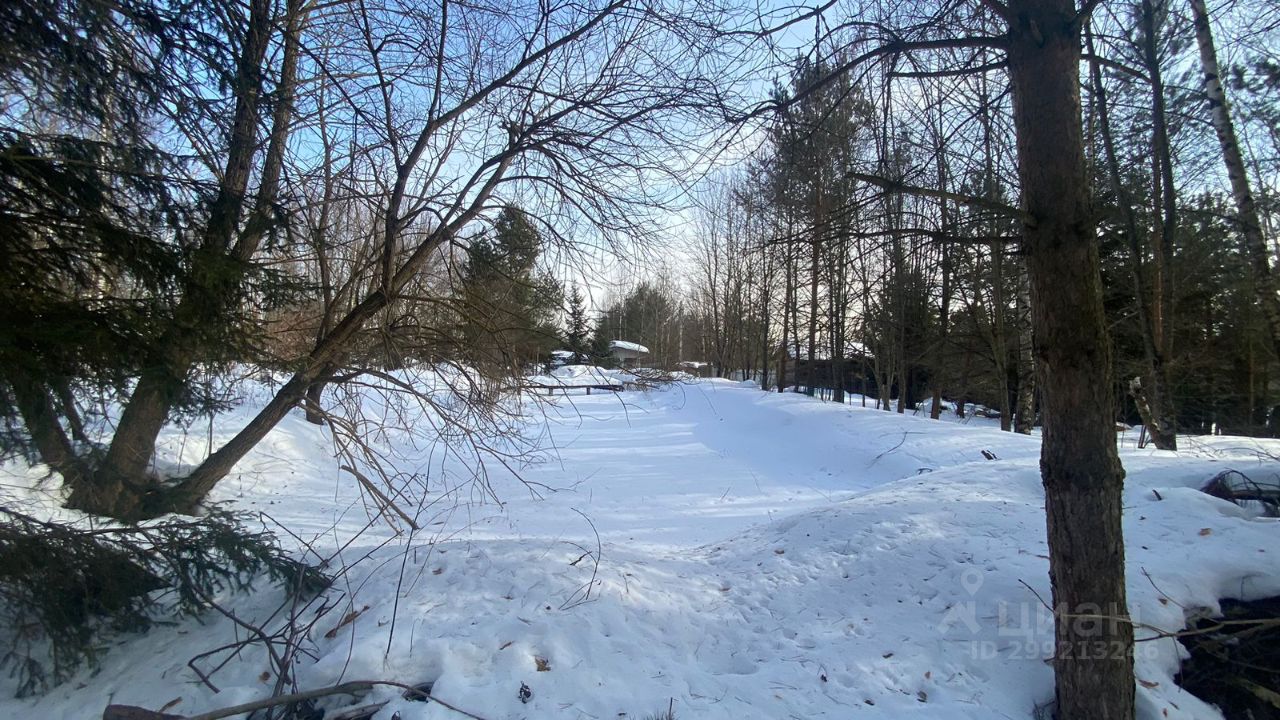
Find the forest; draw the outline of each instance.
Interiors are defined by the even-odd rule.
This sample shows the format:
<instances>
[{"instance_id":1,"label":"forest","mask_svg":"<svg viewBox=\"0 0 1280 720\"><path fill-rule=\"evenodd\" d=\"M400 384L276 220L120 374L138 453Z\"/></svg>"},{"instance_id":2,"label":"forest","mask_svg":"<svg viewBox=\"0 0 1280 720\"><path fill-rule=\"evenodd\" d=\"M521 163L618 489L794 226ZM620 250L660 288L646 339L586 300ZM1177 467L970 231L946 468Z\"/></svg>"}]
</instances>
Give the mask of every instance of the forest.
<instances>
[{"instance_id":1,"label":"forest","mask_svg":"<svg viewBox=\"0 0 1280 720\"><path fill-rule=\"evenodd\" d=\"M1047 708L1061 719L1167 717L1166 695L1134 673L1155 666L1172 687L1179 660L1141 657L1149 579L1161 608L1280 596L1280 573L1262 547L1237 578L1264 578L1249 593L1166 587L1127 559L1134 503L1171 492L1156 479L1181 472L1223 503L1253 502L1247 535L1275 511L1280 404L1280 7L1263 0L819 0L805 4L719 0L9 0L0 10L0 328L0 614L12 628L0 640L18 702L45 702L102 661L106 640L183 619L219 616L237 633L220 665L188 664L207 696L182 710L300 719L334 693L384 698L366 717L480 717L439 700L447 672L424 686L408 677L307 697L301 670L321 616L336 634L363 614L352 591L328 604L358 566L338 557L354 543L399 569L382 657L391 662L407 557L457 538L459 517L532 503L638 471L570 460L582 436L623 458L677 457L697 444L615 444L635 402L678 425L690 410L662 398L754 392L734 422L778 453L827 458L811 472L852 478L827 490L849 494L893 447L847 445L853 416L889 434L928 434L915 475L973 462L946 455L948 443L970 444L1004 471L1039 458L1031 473L1038 584L1018 579L1051 614ZM268 460L279 446L314 483L336 481L369 518L346 542L296 529L340 507L310 485L297 526L270 519L243 488L291 487ZM605 550L624 545L629 498L606 484L603 516L556 505L564 523L586 520L591 532L573 541L596 570L559 610L592 601ZM267 652L266 700L219 691L212 677L249 646ZM248 621L227 594L260 599L254 578L290 588L284 629L268 632L282 610ZM768 484L793 476L714 433L699 439L726 461L763 462ZM634 475L640 486L696 499L705 489L678 484L678 463ZM800 435L762 419L797 402L828 419ZM1247 691L1276 714L1280 672L1271 667ZM1153 636L1171 639L1202 617L1187 609ZM519 718L532 697L522 679L515 706L481 715ZM482 537L519 558L526 533ZM675 500L645 527L653 532L681 513ZM1200 561L1204 588L1228 546ZM967 442L935 428L987 428ZM912 471L872 471L886 489ZM618 359L617 342L643 350L640 360ZM775 522L775 497L751 521ZM708 467L710 485L734 474ZM1097 658L1079 648L1117 648Z\"/></svg>"}]
</instances>

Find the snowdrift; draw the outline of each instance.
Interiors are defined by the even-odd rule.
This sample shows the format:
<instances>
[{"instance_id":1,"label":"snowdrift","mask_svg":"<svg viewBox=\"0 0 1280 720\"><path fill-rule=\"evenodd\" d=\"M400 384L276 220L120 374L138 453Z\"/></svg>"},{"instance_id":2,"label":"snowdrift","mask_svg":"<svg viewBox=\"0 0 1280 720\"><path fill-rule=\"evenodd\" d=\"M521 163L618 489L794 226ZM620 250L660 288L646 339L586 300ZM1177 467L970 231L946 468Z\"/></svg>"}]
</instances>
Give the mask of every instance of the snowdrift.
<instances>
[{"instance_id":1,"label":"snowdrift","mask_svg":"<svg viewBox=\"0 0 1280 720\"><path fill-rule=\"evenodd\" d=\"M295 672L302 689L365 678L431 684L439 698L487 719L644 717L669 705L685 718L1023 718L1052 697L1051 617L1040 601L1049 597L1042 493L1038 476L1038 438L771 393L728 382L708 381L653 392L575 396L529 406L528 429L546 450L535 463L489 468L494 499L429 482L430 519L421 532L395 534L381 521L370 522L356 489L333 468L322 431L290 417L217 489L218 499L240 509L263 509L322 554L336 552L351 569L329 595L336 609L314 628ZM1280 593L1279 524L1195 489L1225 467L1270 478L1278 467L1262 455L1280 445L1238 438L1187 439L1181 454L1126 449L1125 520L1130 601L1141 639L1182 628L1187 609L1216 606L1220 597L1256 598ZM0 716L97 718L108 701L190 714L263 697L275 682L264 655L244 652L212 676L220 693L199 684L187 661L236 637L237 628L226 618L210 617L118 640L100 668L35 700L0 700ZM1182 648L1166 636L1138 643L1139 717L1206 720L1220 715L1172 683ZM392 688L374 691L361 702L389 701L376 718L439 719L460 717L439 704L410 702ZM10 464L3 481L11 497L55 513L53 489L36 485L41 470ZM266 590L227 601L239 618L265 623L282 598ZM469 458L434 455L425 446L418 457L423 473L465 475ZM569 384L621 375L570 365L546 377Z\"/></svg>"}]
</instances>

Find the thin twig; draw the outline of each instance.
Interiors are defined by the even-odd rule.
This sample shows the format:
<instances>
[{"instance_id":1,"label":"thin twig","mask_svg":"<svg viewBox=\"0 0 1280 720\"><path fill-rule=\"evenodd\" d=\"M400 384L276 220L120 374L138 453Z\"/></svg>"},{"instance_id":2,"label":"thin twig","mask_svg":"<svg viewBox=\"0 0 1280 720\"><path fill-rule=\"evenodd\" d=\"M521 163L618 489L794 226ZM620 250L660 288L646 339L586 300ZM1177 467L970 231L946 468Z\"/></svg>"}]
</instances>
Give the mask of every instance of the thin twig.
<instances>
[{"instance_id":1,"label":"thin twig","mask_svg":"<svg viewBox=\"0 0 1280 720\"><path fill-rule=\"evenodd\" d=\"M474 720L487 720L483 717L452 705L418 688L402 683L391 681L371 680L367 681L351 681L333 686L254 701L189 717L185 720L217 720L239 714L249 713L257 710L338 694L355 694L368 691L379 685L401 688L406 691L406 696L415 695L436 703L449 710Z\"/></svg>"}]
</instances>

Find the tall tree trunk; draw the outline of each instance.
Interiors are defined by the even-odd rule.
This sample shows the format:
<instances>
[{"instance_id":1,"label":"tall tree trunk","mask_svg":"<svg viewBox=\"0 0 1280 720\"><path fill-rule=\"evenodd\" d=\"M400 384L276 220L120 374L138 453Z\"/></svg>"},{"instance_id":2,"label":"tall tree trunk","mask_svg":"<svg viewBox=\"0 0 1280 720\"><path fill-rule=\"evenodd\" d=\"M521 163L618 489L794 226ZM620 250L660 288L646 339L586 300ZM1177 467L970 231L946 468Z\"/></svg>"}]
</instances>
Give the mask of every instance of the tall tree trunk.
<instances>
[{"instance_id":1,"label":"tall tree trunk","mask_svg":"<svg viewBox=\"0 0 1280 720\"><path fill-rule=\"evenodd\" d=\"M908 378L908 372L904 349L900 343L900 348L896 375L898 380L898 393L897 404L895 409L898 414L904 414L909 401L910 378Z\"/></svg>"},{"instance_id":2,"label":"tall tree trunk","mask_svg":"<svg viewBox=\"0 0 1280 720\"><path fill-rule=\"evenodd\" d=\"M1270 331L1273 351L1280 358L1280 301L1255 200L1250 188L1247 172L1223 87L1209 17L1204 0L1191 0L1195 31L1202 64L1205 90L1215 131L1221 148L1237 211L1237 222L1244 237L1245 247L1250 263L1256 292L1262 312Z\"/></svg>"},{"instance_id":3,"label":"tall tree trunk","mask_svg":"<svg viewBox=\"0 0 1280 720\"><path fill-rule=\"evenodd\" d=\"M228 272L228 268L248 264L269 227L271 208L278 188L292 110L292 97L296 75L301 1L291 0L286 22L285 47L279 85L282 94L275 106L271 135L261 177L256 207L238 240L234 241L243 213L257 148L257 127L265 74L263 64L272 32L271 3L266 0L251 1L245 40L236 70L236 106L230 133L226 165L183 296L149 366L144 369L119 419L109 449L93 476L74 486L67 506L93 512L119 515L101 503L115 492L153 492L159 488L146 474L160 432L177 402L185 393L193 365L209 350L197 338L208 337L208 325L223 322L224 307L236 297L241 274ZM130 512L137 500L121 499L121 507Z\"/></svg>"},{"instance_id":4,"label":"tall tree trunk","mask_svg":"<svg viewBox=\"0 0 1280 720\"><path fill-rule=\"evenodd\" d=\"M893 393L892 361L887 359L883 361L877 360L878 388L878 400L880 409L887 411L893 411L892 397Z\"/></svg>"},{"instance_id":5,"label":"tall tree trunk","mask_svg":"<svg viewBox=\"0 0 1280 720\"><path fill-rule=\"evenodd\" d=\"M321 81L317 91L319 98L319 107L316 118L323 150L323 167L324 181L321 200L316 224L310 229L312 246L315 252L321 298L320 316L313 342L318 343L330 333L338 306L338 295L346 296L345 292L335 293L331 252L331 218L334 208L337 179L334 169L336 163L334 141L328 130L329 123L325 81ZM323 425L325 421L322 400L327 383L324 379L313 382L306 392L305 417L308 423ZM581 364L583 356L575 356L574 364Z\"/></svg>"},{"instance_id":6,"label":"tall tree trunk","mask_svg":"<svg viewBox=\"0 0 1280 720\"><path fill-rule=\"evenodd\" d=\"M791 243L790 239L793 229L792 223L788 222L787 231L788 239L783 259L784 267L784 293L782 309L782 323L781 342L779 351L777 392L781 393L785 391L788 379L788 360L789 354L788 339L793 327L790 322L790 310L793 306L792 257Z\"/></svg>"},{"instance_id":7,"label":"tall tree trunk","mask_svg":"<svg viewBox=\"0 0 1280 720\"><path fill-rule=\"evenodd\" d=\"M789 315L784 304L782 315L782 325L781 342L778 351L777 392L781 393L784 392L787 381L789 349L787 343L789 326L788 319ZM785 293L786 297L789 297L789 293Z\"/></svg>"},{"instance_id":8,"label":"tall tree trunk","mask_svg":"<svg viewBox=\"0 0 1280 720\"><path fill-rule=\"evenodd\" d=\"M1014 431L1020 434L1030 434L1034 426L1035 416L1035 381L1036 377L1033 348L1033 339L1029 282L1027 276L1025 263L1020 263L1016 309L1016 318L1018 335L1017 396Z\"/></svg>"},{"instance_id":9,"label":"tall tree trunk","mask_svg":"<svg viewBox=\"0 0 1280 720\"><path fill-rule=\"evenodd\" d=\"M1005 296L1004 250L1003 246L995 245L992 249L992 350L995 363L997 386L999 394L1000 425L1001 431L1010 432L1013 428L1013 410L1009 377L1009 350L1007 340L1006 316L1007 312Z\"/></svg>"},{"instance_id":10,"label":"tall tree trunk","mask_svg":"<svg viewBox=\"0 0 1280 720\"><path fill-rule=\"evenodd\" d=\"M767 392L771 389L770 374L773 359L771 355L770 334L771 323L769 302L770 296L770 287L774 278L773 269L769 266L770 259L767 255L768 249L761 248L762 277L760 287L758 305L758 314L761 324L758 347L761 376L761 390Z\"/></svg>"},{"instance_id":11,"label":"tall tree trunk","mask_svg":"<svg viewBox=\"0 0 1280 720\"><path fill-rule=\"evenodd\" d=\"M939 334L933 346L931 382L932 386L932 402L929 416L935 420L940 418L943 398L942 385L944 354L948 341L952 284L949 244L943 243L939 249L941 254L940 269L941 278L939 316ZM936 130L937 138L938 187L945 193L948 189L948 179L941 128L939 126ZM945 235L952 232L948 202L944 199L940 203L940 229Z\"/></svg>"},{"instance_id":12,"label":"tall tree trunk","mask_svg":"<svg viewBox=\"0 0 1280 720\"><path fill-rule=\"evenodd\" d=\"M17 410L41 460L53 470L63 476L64 482L75 487L83 485L84 478L88 473L88 468L79 456L59 423L57 411L47 389L40 383L32 379L19 369L14 369L7 377Z\"/></svg>"},{"instance_id":13,"label":"tall tree trunk","mask_svg":"<svg viewBox=\"0 0 1280 720\"><path fill-rule=\"evenodd\" d=\"M1159 217L1158 232L1153 236L1154 318L1153 325L1156 343L1164 360L1164 386L1168 386L1169 363L1173 355L1173 294L1172 269L1175 243L1179 224L1165 97L1165 91L1158 49L1159 32L1152 0L1142 0L1143 51L1151 89L1153 154L1160 190L1156 199L1159 204L1153 216ZM1176 415L1171 394L1166 398L1167 426L1176 428Z\"/></svg>"},{"instance_id":14,"label":"tall tree trunk","mask_svg":"<svg viewBox=\"0 0 1280 720\"><path fill-rule=\"evenodd\" d=\"M1154 413L1162 430L1161 437L1156 439L1157 448L1177 450L1177 414L1170 381L1171 363L1173 356L1173 291L1172 270L1175 242L1178 231L1177 195L1174 180L1162 71L1158 49L1159 32L1152 0L1141 0L1144 60L1150 81L1152 112L1152 135L1154 174L1159 180L1153 217L1158 218L1152 240L1153 313L1152 329L1159 362L1152 370L1154 382L1159 385L1161 397L1160 408Z\"/></svg>"},{"instance_id":15,"label":"tall tree trunk","mask_svg":"<svg viewBox=\"0 0 1280 720\"><path fill-rule=\"evenodd\" d=\"M828 322L831 352L831 376L833 401L841 404L845 403L845 362L847 351L847 330L845 318L847 307L848 244L849 240L848 233L844 231L842 223L836 223L828 249L829 266L828 270L829 318Z\"/></svg>"},{"instance_id":16,"label":"tall tree trunk","mask_svg":"<svg viewBox=\"0 0 1280 720\"><path fill-rule=\"evenodd\" d=\"M1131 720L1134 716L1133 628L1128 619L1122 527L1123 470L1117 455L1113 419L1114 402L1109 343L1102 300L1100 266L1082 132L1079 84L1080 22L1073 0L1011 0L1007 53L1025 213L1023 233L1031 290L1036 355L1041 376L1044 417L1041 469L1045 492L1056 644L1054 663L1058 719L1068 720ZM1103 615L1107 620L1079 618L1079 614Z\"/></svg>"},{"instance_id":17,"label":"tall tree trunk","mask_svg":"<svg viewBox=\"0 0 1280 720\"><path fill-rule=\"evenodd\" d=\"M801 349L801 335L799 315L799 302L798 298L800 290L799 284L800 278L799 258L792 276L792 302L790 306L791 315L792 337L794 349L794 380L792 388L793 392L800 392L802 354Z\"/></svg>"},{"instance_id":18,"label":"tall tree trunk","mask_svg":"<svg viewBox=\"0 0 1280 720\"><path fill-rule=\"evenodd\" d=\"M809 301L807 361L805 377L806 386L805 395L814 396L814 383L816 376L816 356L818 305L819 259L821 220L819 219L812 230L813 234L811 249L811 257L809 287Z\"/></svg>"},{"instance_id":19,"label":"tall tree trunk","mask_svg":"<svg viewBox=\"0 0 1280 720\"><path fill-rule=\"evenodd\" d=\"M988 340L993 361L998 395L1001 431L1012 431L1012 408L1009 383L1009 356L1006 333L1006 311L1004 261L1005 247L995 243L991 248L991 276L989 284L991 289L991 301ZM979 117L982 125L983 159L983 193L990 200L999 202L998 183L995 168L995 156L992 120L993 113L986 75L980 76ZM994 235L998 234L996 218L987 218L985 222L989 234ZM974 297L981 298L980 278L975 276Z\"/></svg>"},{"instance_id":20,"label":"tall tree trunk","mask_svg":"<svg viewBox=\"0 0 1280 720\"><path fill-rule=\"evenodd\" d=\"M1145 285L1142 261L1143 253L1140 243L1135 208L1122 181L1119 160L1112 134L1106 89L1103 83L1099 62L1091 62L1091 77L1097 102L1098 128L1101 134L1109 181L1125 222L1125 234L1129 251L1128 263L1134 288L1135 306L1146 363L1147 381L1130 384L1148 434L1159 449L1176 450L1176 421L1172 420L1163 350L1158 341L1158 323L1156 318L1161 301L1158 292L1149 295ZM1092 52L1093 41L1091 32L1086 31L1086 41Z\"/></svg>"}]
</instances>

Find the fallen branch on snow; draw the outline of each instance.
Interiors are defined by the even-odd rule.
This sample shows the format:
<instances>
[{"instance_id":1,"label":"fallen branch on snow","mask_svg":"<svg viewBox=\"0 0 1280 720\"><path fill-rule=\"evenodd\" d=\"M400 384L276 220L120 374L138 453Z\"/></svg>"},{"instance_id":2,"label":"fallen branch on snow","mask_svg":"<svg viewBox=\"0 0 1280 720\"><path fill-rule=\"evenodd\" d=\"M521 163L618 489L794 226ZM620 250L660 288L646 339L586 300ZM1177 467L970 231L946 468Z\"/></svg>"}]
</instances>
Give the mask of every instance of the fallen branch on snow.
<instances>
[{"instance_id":1,"label":"fallen branch on snow","mask_svg":"<svg viewBox=\"0 0 1280 720\"><path fill-rule=\"evenodd\" d=\"M436 703L451 711L474 720L487 720L480 716L447 703L418 688L398 682L373 680L369 681L352 681L333 686L264 699L191 716L178 716L125 705L109 705L104 711L102 720L215 720L271 707L340 694L354 694L368 691L379 685L405 689L404 698L414 697ZM377 705L379 709L385 702Z\"/></svg>"}]
</instances>

